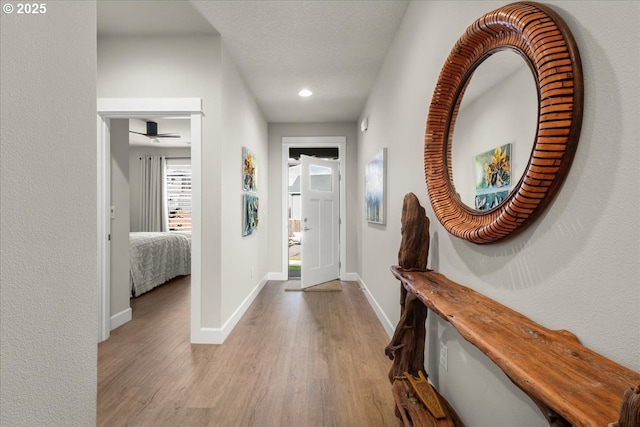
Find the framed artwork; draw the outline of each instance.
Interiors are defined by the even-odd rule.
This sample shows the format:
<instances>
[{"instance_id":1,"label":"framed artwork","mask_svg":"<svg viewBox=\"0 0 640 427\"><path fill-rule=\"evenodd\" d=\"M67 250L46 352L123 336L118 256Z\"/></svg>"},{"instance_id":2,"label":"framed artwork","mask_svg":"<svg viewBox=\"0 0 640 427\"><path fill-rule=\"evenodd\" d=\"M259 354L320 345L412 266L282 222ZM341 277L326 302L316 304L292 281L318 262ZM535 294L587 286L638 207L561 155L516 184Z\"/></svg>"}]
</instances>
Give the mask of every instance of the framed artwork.
<instances>
[{"instance_id":1,"label":"framed artwork","mask_svg":"<svg viewBox=\"0 0 640 427\"><path fill-rule=\"evenodd\" d=\"M259 220L258 216L259 210L259 199L257 195L248 193L244 193L243 198L243 236L248 236L253 234L256 229L258 225Z\"/></svg>"},{"instance_id":2,"label":"framed artwork","mask_svg":"<svg viewBox=\"0 0 640 427\"><path fill-rule=\"evenodd\" d=\"M478 210L489 210L501 204L507 197L511 189L511 154L512 144L506 144L480 154L475 157L475 171L476 183L475 208Z\"/></svg>"},{"instance_id":3,"label":"framed artwork","mask_svg":"<svg viewBox=\"0 0 640 427\"><path fill-rule=\"evenodd\" d=\"M475 209L480 210L489 210L497 206L505 200L509 196L509 191L497 191L499 192L487 193L475 196Z\"/></svg>"},{"instance_id":4,"label":"framed artwork","mask_svg":"<svg viewBox=\"0 0 640 427\"><path fill-rule=\"evenodd\" d=\"M258 162L255 154L246 147L242 146L242 157L243 167L242 182L243 190L246 191L257 192L257 164Z\"/></svg>"},{"instance_id":5,"label":"framed artwork","mask_svg":"<svg viewBox=\"0 0 640 427\"><path fill-rule=\"evenodd\" d=\"M386 158L386 153L387 149L383 148L374 155L367 165L365 171L365 215L368 222L380 224L385 224L385 206Z\"/></svg>"}]
</instances>

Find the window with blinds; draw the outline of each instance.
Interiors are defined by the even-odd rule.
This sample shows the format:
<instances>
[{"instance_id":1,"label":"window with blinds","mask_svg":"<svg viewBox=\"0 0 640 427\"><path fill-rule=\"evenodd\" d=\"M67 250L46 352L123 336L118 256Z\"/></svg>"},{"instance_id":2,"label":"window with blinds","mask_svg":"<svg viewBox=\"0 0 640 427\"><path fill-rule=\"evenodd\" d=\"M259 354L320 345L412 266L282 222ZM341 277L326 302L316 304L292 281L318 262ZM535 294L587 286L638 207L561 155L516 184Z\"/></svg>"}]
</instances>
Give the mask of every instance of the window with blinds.
<instances>
[{"instance_id":1,"label":"window with blinds","mask_svg":"<svg viewBox=\"0 0 640 427\"><path fill-rule=\"evenodd\" d=\"M175 159L167 158L166 167L166 188L168 231L191 231L192 216L191 213L191 193L192 183L190 159Z\"/></svg>"}]
</instances>

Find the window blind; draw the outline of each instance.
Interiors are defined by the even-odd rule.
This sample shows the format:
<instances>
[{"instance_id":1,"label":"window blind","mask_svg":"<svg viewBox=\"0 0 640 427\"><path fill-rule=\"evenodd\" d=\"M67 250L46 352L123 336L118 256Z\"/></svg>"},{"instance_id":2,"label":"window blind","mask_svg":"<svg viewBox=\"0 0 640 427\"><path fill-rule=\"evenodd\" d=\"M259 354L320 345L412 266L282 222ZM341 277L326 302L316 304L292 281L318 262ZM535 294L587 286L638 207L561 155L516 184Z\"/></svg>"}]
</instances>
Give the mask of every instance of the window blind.
<instances>
[{"instance_id":1,"label":"window blind","mask_svg":"<svg viewBox=\"0 0 640 427\"><path fill-rule=\"evenodd\" d=\"M192 220L191 209L191 195L192 183L190 159L175 159L167 158L166 169L166 186L167 204L168 226L168 231L191 231L191 224Z\"/></svg>"}]
</instances>

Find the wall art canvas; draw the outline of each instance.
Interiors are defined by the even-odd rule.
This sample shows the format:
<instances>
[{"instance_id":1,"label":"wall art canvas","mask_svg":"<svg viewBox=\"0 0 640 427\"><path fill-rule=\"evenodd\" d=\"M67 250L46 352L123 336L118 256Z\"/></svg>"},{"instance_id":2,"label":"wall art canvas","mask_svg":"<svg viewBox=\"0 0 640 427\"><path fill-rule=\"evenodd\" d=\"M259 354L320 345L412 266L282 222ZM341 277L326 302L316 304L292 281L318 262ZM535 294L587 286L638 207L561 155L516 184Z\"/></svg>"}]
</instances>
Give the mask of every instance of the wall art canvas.
<instances>
[{"instance_id":1,"label":"wall art canvas","mask_svg":"<svg viewBox=\"0 0 640 427\"><path fill-rule=\"evenodd\" d=\"M243 236L247 236L252 235L257 228L259 220L258 216L259 210L259 199L257 195L248 193L243 194Z\"/></svg>"},{"instance_id":2,"label":"wall art canvas","mask_svg":"<svg viewBox=\"0 0 640 427\"><path fill-rule=\"evenodd\" d=\"M475 200L475 209L480 210L489 210L497 206L505 200L509 196L509 191L497 191L499 192L480 194L482 195L476 195Z\"/></svg>"},{"instance_id":3,"label":"wall art canvas","mask_svg":"<svg viewBox=\"0 0 640 427\"><path fill-rule=\"evenodd\" d=\"M242 146L243 168L243 190L248 191L255 192L258 190L257 185L257 165L258 161L254 153L246 147Z\"/></svg>"},{"instance_id":4,"label":"wall art canvas","mask_svg":"<svg viewBox=\"0 0 640 427\"><path fill-rule=\"evenodd\" d=\"M383 148L373 156L373 157L368 163L365 170L365 210L366 220L371 223L384 224L386 220L385 215L385 196L386 168L386 148Z\"/></svg>"},{"instance_id":5,"label":"wall art canvas","mask_svg":"<svg viewBox=\"0 0 640 427\"><path fill-rule=\"evenodd\" d=\"M475 157L476 197L475 207L479 210L488 210L497 206L506 199L511 189L511 144L506 144L482 153Z\"/></svg>"}]
</instances>

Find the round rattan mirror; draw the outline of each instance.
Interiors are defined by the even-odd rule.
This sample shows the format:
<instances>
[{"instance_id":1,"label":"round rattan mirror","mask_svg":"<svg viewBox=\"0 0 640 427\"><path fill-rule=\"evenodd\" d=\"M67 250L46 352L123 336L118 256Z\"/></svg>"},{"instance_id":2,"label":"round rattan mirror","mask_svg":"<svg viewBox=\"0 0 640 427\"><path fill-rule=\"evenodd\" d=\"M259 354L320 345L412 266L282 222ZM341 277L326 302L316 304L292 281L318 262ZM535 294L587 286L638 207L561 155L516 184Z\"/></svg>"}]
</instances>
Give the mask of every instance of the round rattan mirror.
<instances>
[{"instance_id":1,"label":"round rattan mirror","mask_svg":"<svg viewBox=\"0 0 640 427\"><path fill-rule=\"evenodd\" d=\"M514 235L532 222L552 200L567 175L578 143L582 121L583 89L581 62L576 44L567 26L559 16L546 6L530 2L519 2L504 6L482 16L471 25L453 47L441 71L430 105L425 134L424 157L425 177L430 200L436 215L447 231L458 237L477 244L492 243ZM457 114L467 85L475 69L489 56L503 49L511 49L522 56L532 69L538 92L538 114L536 132L529 161L522 176L511 192L500 204L489 210L476 210L461 201L452 179L451 164L451 150Z\"/></svg>"}]
</instances>

